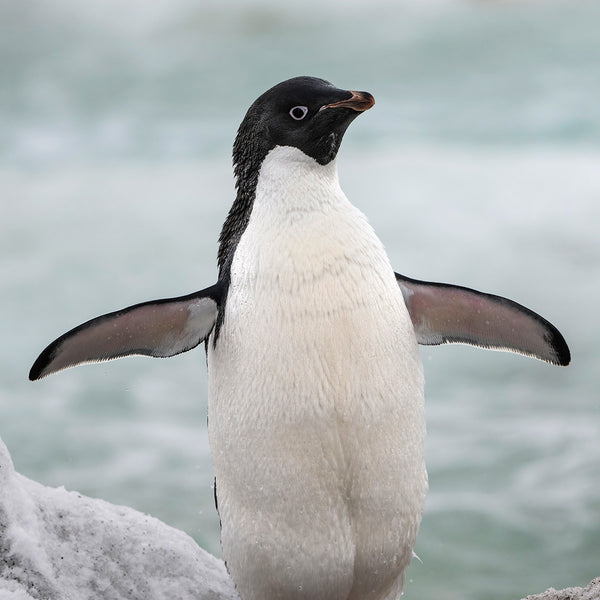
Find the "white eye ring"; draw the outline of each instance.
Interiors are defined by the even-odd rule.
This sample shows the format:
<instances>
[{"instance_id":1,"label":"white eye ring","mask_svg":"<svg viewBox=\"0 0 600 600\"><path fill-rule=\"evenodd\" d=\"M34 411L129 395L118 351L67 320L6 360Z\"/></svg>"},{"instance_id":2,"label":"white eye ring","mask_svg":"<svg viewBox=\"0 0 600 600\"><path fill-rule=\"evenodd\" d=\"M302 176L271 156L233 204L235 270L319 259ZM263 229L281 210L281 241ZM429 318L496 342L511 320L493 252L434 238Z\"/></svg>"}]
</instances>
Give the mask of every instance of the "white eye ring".
<instances>
[{"instance_id":1,"label":"white eye ring","mask_svg":"<svg viewBox=\"0 0 600 600\"><path fill-rule=\"evenodd\" d=\"M294 120L299 121L305 118L308 112L308 108L305 106L296 106L291 109L290 109L289 113L290 115Z\"/></svg>"}]
</instances>

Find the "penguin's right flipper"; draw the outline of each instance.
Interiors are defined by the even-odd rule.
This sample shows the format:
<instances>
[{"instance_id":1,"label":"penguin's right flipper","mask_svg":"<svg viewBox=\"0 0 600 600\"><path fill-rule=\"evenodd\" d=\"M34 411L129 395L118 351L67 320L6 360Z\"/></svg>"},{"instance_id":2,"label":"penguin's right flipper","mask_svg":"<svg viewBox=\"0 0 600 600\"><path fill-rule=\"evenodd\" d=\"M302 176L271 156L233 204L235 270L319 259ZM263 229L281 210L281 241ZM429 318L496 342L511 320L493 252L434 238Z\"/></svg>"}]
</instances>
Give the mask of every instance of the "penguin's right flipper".
<instances>
[{"instance_id":1,"label":"penguin's right flipper","mask_svg":"<svg viewBox=\"0 0 600 600\"><path fill-rule=\"evenodd\" d=\"M92 319L62 335L48 346L39 356L30 370L29 379L33 381L63 369L84 363L104 361L135 354L157 357L169 357L192 349L205 340L213 329L217 317L220 293L218 284L201 291L182 297L145 302Z\"/></svg>"}]
</instances>

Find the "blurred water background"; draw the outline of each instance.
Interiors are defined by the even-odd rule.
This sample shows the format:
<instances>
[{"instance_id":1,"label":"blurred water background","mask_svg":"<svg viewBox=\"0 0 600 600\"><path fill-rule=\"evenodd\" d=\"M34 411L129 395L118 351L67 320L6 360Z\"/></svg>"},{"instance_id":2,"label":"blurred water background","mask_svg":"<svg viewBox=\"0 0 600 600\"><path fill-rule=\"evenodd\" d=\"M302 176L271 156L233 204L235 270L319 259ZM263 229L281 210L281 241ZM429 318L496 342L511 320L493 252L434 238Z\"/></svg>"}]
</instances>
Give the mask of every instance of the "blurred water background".
<instances>
[{"instance_id":1,"label":"blurred water background","mask_svg":"<svg viewBox=\"0 0 600 600\"><path fill-rule=\"evenodd\" d=\"M148 299L180 295L214 283L217 234L234 195L229 153L237 126L250 103L269 86L299 73L321 76L341 87L370 90L378 104L350 127L339 157L340 177L347 196L369 216L399 272L422 279L454 282L510 297L545 315L561 329L572 349L573 365L564 369L517 356L456 346L421 349L427 377L429 494L421 531L405 590L406 599L497 600L583 583L600 574L600 318L600 3L593 1L482 2L461 0L414 2L280 2L164 0L154 1L1 0L0 11L0 431L19 471L34 479L137 508L188 532L205 548L219 555L219 526L213 503L211 464L206 434L206 377L202 349L168 360L134 358L71 370L32 385L26 373L40 350L59 334L93 316Z\"/></svg>"}]
</instances>

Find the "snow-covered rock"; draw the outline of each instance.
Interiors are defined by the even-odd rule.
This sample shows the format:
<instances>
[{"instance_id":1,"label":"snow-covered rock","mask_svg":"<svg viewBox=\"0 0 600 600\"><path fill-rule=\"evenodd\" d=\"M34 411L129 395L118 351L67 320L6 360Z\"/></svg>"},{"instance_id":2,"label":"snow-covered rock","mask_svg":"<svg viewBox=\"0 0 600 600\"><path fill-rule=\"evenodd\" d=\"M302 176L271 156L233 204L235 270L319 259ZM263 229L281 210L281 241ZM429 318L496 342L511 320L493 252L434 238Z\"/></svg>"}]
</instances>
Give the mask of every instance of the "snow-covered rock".
<instances>
[{"instance_id":1,"label":"snow-covered rock","mask_svg":"<svg viewBox=\"0 0 600 600\"><path fill-rule=\"evenodd\" d=\"M529 595L523 600L600 600L600 576L591 581L589 585L584 588L578 587L574 587L561 590L556 590L552 588L541 594L537 595Z\"/></svg>"},{"instance_id":2,"label":"snow-covered rock","mask_svg":"<svg viewBox=\"0 0 600 600\"><path fill-rule=\"evenodd\" d=\"M59 488L46 487L15 472L10 455L0 439L0 600L84 600L91 599L164 600L239 600L223 562L202 550L188 535L140 512Z\"/></svg>"}]
</instances>

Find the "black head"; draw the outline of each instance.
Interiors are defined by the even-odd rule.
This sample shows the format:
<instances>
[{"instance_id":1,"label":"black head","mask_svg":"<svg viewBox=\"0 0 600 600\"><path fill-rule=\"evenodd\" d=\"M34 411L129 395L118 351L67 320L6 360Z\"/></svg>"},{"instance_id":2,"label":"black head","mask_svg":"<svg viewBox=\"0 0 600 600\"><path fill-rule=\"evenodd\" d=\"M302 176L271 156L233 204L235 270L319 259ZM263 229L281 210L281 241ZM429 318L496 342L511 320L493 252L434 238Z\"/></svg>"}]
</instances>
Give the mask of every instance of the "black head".
<instances>
[{"instance_id":1,"label":"black head","mask_svg":"<svg viewBox=\"0 0 600 600\"><path fill-rule=\"evenodd\" d=\"M253 159L259 158L260 164L268 152L276 146L291 146L297 148L323 165L328 163L336 157L343 136L350 123L362 112L372 107L374 103L373 96L366 92L357 92L339 89L323 79L305 76L290 79L278 84L263 94L252 104L239 128L233 151L234 164L240 168L250 159L248 151L252 151ZM236 168L236 177L240 175Z\"/></svg>"},{"instance_id":2,"label":"black head","mask_svg":"<svg viewBox=\"0 0 600 600\"><path fill-rule=\"evenodd\" d=\"M221 276L226 276L229 261L246 226L251 212L260 168L267 154L277 146L293 146L323 165L330 163L336 156L346 129L357 116L374 105L374 97L369 93L338 89L330 83L318 78L304 76L290 79L276 85L260 96L249 108L239 128L233 149L234 170L236 179L237 197L226 220L221 233L218 260Z\"/></svg>"}]
</instances>

